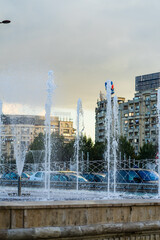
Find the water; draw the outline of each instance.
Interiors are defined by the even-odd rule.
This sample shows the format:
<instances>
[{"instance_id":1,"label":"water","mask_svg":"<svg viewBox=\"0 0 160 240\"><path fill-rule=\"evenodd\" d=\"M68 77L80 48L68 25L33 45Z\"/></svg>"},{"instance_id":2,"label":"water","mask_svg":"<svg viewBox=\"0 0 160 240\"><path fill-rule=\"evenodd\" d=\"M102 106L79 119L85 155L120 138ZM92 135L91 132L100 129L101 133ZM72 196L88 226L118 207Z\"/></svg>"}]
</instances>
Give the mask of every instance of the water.
<instances>
[{"instance_id":1,"label":"water","mask_svg":"<svg viewBox=\"0 0 160 240\"><path fill-rule=\"evenodd\" d=\"M118 141L119 133L118 118L118 105L117 96L114 96L113 101L113 122L114 126L113 131L113 149L114 165L114 172L113 170L114 174L114 194L116 191L116 179L117 163L117 157Z\"/></svg>"},{"instance_id":2,"label":"water","mask_svg":"<svg viewBox=\"0 0 160 240\"><path fill-rule=\"evenodd\" d=\"M80 98L79 97L77 104L77 131L75 145L76 143L76 164L77 180L77 191L78 189L78 183L79 167L79 145L80 135L81 137L84 129L84 122L83 113L82 102Z\"/></svg>"},{"instance_id":3,"label":"water","mask_svg":"<svg viewBox=\"0 0 160 240\"><path fill-rule=\"evenodd\" d=\"M114 193L116 193L116 178L117 158L118 138L119 133L118 120L118 105L117 96L114 96L113 99L113 104L112 102L111 93L113 93L112 86L112 84L110 80L109 80L105 83L106 89L106 101L107 99L106 111L105 124L106 129L105 134L107 142L107 148L105 154L105 162L107 163L108 181L108 187L107 185L108 193L108 197L110 194L110 188L111 182L110 178L111 176L110 172L112 171L113 173L113 177Z\"/></svg>"},{"instance_id":4,"label":"water","mask_svg":"<svg viewBox=\"0 0 160 240\"><path fill-rule=\"evenodd\" d=\"M160 89L158 89L157 100L157 105L158 119L158 173L160 177ZM158 194L160 198L160 179L159 177L158 188Z\"/></svg>"},{"instance_id":5,"label":"water","mask_svg":"<svg viewBox=\"0 0 160 240\"><path fill-rule=\"evenodd\" d=\"M111 103L111 81L109 80L107 81L106 92L106 101L107 99L106 114L105 123L106 131L105 131L107 143L107 151L105 153L105 162L107 163L108 179L108 197L110 193L110 165L111 149L111 118L112 114Z\"/></svg>"},{"instance_id":6,"label":"water","mask_svg":"<svg viewBox=\"0 0 160 240\"><path fill-rule=\"evenodd\" d=\"M26 140L25 142L22 138L22 134L19 134L19 129L15 125L13 129L14 133L14 156L16 160L17 171L19 176L20 177L22 173L24 165L27 149L27 145Z\"/></svg>"},{"instance_id":7,"label":"water","mask_svg":"<svg viewBox=\"0 0 160 240\"><path fill-rule=\"evenodd\" d=\"M45 171L45 184L43 187L43 183L38 183L24 182L22 190L22 198L15 196L16 188L16 184L11 186L2 184L1 193L1 199L20 200L28 201L29 200L72 200L90 200L124 198L153 198L160 197L160 180L158 187L158 195L156 195L157 188L153 193L152 185L146 186L146 192L144 189L145 185L139 183L134 194L131 193L130 184L124 182L120 184L116 183L116 171L122 168L122 167L117 160L117 153L119 132L118 111L118 103L117 98L115 95L112 102L111 93L111 80L107 81L106 94L107 103L105 120L106 126L106 130L107 148L105 154L105 168L110 174L107 175L107 182L90 184L84 184L84 190L78 180L80 170L86 172L91 171L92 166L92 173L100 173L100 169L104 169L104 160L96 161L92 163L89 159L89 154L87 154L87 159L84 159L84 155L79 154L80 147L79 145L81 136L82 136L84 128L84 123L82 103L81 99L78 99L77 104L77 129L75 145L76 151L75 162L77 179L73 187L68 188L60 182L58 186L62 189L55 189L55 185L50 180L50 170L52 169L64 171L69 164L71 167L71 162L68 164L63 162L63 168L60 163L51 163L51 132L50 119L53 95L55 86L53 79L53 72L49 70L47 84L47 98L45 106L45 149L45 165L40 167L36 166L36 171L40 170ZM16 127L14 127L14 150L16 158L17 170L20 177L23 170L26 152L27 148L20 136ZM159 153L160 151L160 93L158 90L158 101L157 105L159 121ZM32 152L35 162L38 162L42 155L43 151L37 151ZM131 160L125 164L126 168L130 168L131 164L133 167L133 160ZM160 162L159 160L158 171L160 174ZM2 128L2 122L0 122L0 128ZM143 168L145 168L146 164L145 162ZM119 189L124 192L118 192ZM80 158L82 158L82 162L80 162ZM132 184L133 188L136 185ZM1 113L2 115L1 106L0 108ZM86 186L90 186L87 189ZM148 192L148 187L150 188Z\"/></svg>"},{"instance_id":8,"label":"water","mask_svg":"<svg viewBox=\"0 0 160 240\"><path fill-rule=\"evenodd\" d=\"M0 160L2 160L2 129L3 125L2 120L2 102L0 99Z\"/></svg>"},{"instance_id":9,"label":"water","mask_svg":"<svg viewBox=\"0 0 160 240\"><path fill-rule=\"evenodd\" d=\"M50 119L51 113L52 100L53 96L54 88L55 87L53 79L53 71L49 71L48 73L47 88L47 98L45 106L45 174L45 189L49 190L47 191L48 195L48 200L50 197L50 170L51 152L51 123Z\"/></svg>"}]
</instances>

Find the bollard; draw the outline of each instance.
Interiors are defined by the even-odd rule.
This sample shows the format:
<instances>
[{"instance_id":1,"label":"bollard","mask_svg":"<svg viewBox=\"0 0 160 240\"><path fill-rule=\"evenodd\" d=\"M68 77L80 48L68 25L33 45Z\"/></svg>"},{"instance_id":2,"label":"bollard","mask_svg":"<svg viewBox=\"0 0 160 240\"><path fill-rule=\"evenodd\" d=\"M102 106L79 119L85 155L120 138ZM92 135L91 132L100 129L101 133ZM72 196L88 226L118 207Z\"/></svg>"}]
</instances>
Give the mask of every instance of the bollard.
<instances>
[{"instance_id":1,"label":"bollard","mask_svg":"<svg viewBox=\"0 0 160 240\"><path fill-rule=\"evenodd\" d=\"M21 196L21 176L18 176L18 196Z\"/></svg>"}]
</instances>

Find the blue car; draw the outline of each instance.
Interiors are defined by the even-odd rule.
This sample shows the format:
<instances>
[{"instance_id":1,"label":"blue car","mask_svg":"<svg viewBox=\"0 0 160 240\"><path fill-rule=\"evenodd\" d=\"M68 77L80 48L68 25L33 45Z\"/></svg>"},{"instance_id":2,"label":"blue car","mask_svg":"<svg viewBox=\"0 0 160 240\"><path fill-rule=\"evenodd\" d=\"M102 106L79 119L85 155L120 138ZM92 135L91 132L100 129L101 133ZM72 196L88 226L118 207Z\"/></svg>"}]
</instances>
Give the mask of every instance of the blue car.
<instances>
[{"instance_id":1,"label":"blue car","mask_svg":"<svg viewBox=\"0 0 160 240\"><path fill-rule=\"evenodd\" d=\"M142 169L134 168L132 169L123 169L117 170L116 177L116 182L119 183L148 183L153 184L158 183L159 176L158 175L155 171L150 170L146 169Z\"/></svg>"}]
</instances>

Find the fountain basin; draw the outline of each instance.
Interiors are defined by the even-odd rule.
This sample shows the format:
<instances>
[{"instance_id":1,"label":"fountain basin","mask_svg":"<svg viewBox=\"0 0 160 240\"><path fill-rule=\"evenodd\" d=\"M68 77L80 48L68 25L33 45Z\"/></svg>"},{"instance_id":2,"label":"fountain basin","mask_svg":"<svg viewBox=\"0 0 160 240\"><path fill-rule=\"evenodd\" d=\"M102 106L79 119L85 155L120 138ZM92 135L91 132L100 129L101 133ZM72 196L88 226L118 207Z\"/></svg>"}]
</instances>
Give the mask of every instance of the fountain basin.
<instances>
[{"instance_id":1,"label":"fountain basin","mask_svg":"<svg viewBox=\"0 0 160 240\"><path fill-rule=\"evenodd\" d=\"M15 202L0 202L0 239L77 239L108 239L112 237L117 237L117 239L125 239L126 236L130 237L132 236L136 237L140 236L146 239L154 235L156 240L160 238L160 199L110 199L112 200L86 201L53 201Z\"/></svg>"}]
</instances>

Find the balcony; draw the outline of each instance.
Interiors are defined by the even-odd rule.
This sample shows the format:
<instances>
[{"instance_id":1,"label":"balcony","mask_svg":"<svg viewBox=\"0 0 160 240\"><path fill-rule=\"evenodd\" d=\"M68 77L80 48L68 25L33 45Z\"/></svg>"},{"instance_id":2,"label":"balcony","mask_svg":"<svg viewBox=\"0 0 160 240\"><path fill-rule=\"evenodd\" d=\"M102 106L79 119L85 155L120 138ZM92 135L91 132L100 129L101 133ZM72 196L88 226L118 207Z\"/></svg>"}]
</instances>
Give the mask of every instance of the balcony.
<instances>
[{"instance_id":1,"label":"balcony","mask_svg":"<svg viewBox=\"0 0 160 240\"><path fill-rule=\"evenodd\" d=\"M101 130L105 130L105 126L99 126L98 129Z\"/></svg>"},{"instance_id":2,"label":"balcony","mask_svg":"<svg viewBox=\"0 0 160 240\"><path fill-rule=\"evenodd\" d=\"M99 119L98 122L98 124L104 124L105 120L103 119Z\"/></svg>"},{"instance_id":3,"label":"balcony","mask_svg":"<svg viewBox=\"0 0 160 240\"><path fill-rule=\"evenodd\" d=\"M129 129L129 133L134 131L134 129Z\"/></svg>"},{"instance_id":4,"label":"balcony","mask_svg":"<svg viewBox=\"0 0 160 240\"><path fill-rule=\"evenodd\" d=\"M99 136L103 137L102 136L104 137L104 132L99 132Z\"/></svg>"}]
</instances>

